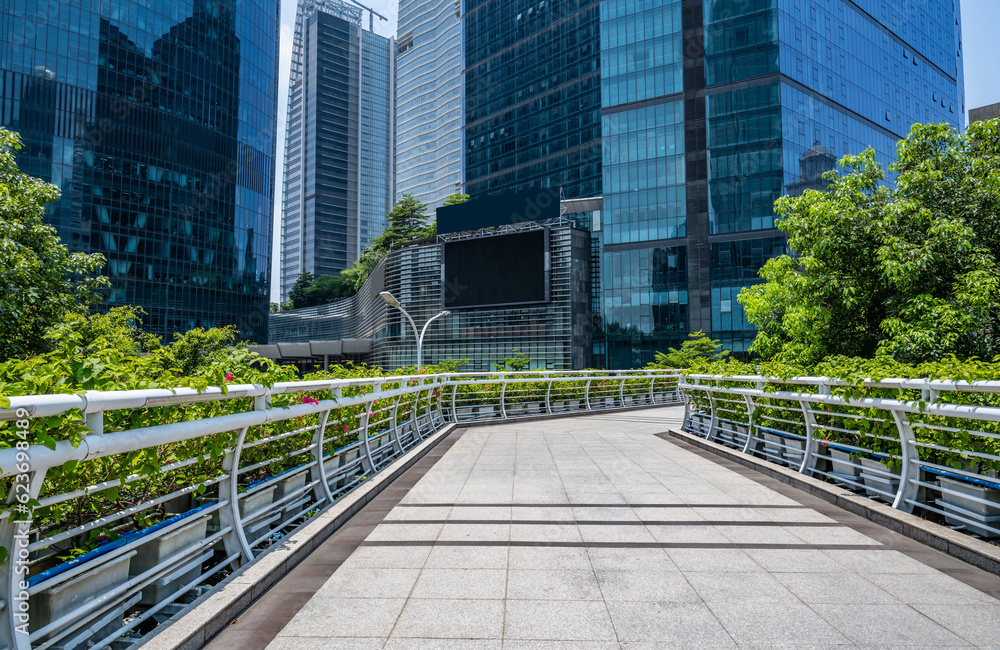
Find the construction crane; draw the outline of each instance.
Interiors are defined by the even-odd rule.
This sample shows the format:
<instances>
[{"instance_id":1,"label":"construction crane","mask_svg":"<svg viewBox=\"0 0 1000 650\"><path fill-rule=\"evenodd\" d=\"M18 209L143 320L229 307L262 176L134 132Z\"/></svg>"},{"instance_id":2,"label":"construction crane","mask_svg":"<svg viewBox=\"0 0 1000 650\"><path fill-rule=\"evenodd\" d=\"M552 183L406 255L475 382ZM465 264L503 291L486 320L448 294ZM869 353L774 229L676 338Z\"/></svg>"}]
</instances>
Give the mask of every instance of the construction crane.
<instances>
[{"instance_id":1,"label":"construction crane","mask_svg":"<svg viewBox=\"0 0 1000 650\"><path fill-rule=\"evenodd\" d=\"M377 16L384 21L388 21L388 18L377 12L373 9L361 3L356 0L346 0L349 2L369 12L370 16L370 23L369 30L373 32L374 21L374 17Z\"/></svg>"}]
</instances>

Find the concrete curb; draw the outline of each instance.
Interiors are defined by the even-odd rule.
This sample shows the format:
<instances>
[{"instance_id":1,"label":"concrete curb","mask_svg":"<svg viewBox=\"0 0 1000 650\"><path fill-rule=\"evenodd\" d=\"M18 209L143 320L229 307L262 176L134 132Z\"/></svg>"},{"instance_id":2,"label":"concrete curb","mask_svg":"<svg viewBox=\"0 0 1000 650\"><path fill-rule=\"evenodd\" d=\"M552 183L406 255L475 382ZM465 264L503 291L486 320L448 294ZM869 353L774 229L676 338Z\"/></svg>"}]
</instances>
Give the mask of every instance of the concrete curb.
<instances>
[{"instance_id":1,"label":"concrete curb","mask_svg":"<svg viewBox=\"0 0 1000 650\"><path fill-rule=\"evenodd\" d=\"M895 509L887 505L847 491L843 488L749 455L685 432L669 430L670 436L693 446L713 453L815 496L852 513L937 550L962 560L987 572L1000 575L1000 548L916 516Z\"/></svg>"},{"instance_id":2,"label":"concrete curb","mask_svg":"<svg viewBox=\"0 0 1000 650\"><path fill-rule=\"evenodd\" d=\"M461 426L448 424L363 484L311 518L305 525L262 554L252 562L229 576L210 593L204 595L192 603L187 611L138 644L148 650L174 649L194 650L203 646L332 535L377 495L418 461L444 438Z\"/></svg>"}]
</instances>

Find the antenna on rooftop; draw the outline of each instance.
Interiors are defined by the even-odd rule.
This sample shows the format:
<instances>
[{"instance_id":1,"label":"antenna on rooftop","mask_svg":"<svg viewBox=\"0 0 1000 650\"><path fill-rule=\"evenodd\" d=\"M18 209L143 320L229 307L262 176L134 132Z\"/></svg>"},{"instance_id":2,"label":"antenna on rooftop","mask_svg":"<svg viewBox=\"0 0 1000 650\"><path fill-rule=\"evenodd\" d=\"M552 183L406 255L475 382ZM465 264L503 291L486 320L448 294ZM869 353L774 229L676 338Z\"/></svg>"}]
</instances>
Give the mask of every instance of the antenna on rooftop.
<instances>
[{"instance_id":1,"label":"antenna on rooftop","mask_svg":"<svg viewBox=\"0 0 1000 650\"><path fill-rule=\"evenodd\" d=\"M388 22L388 18L377 12L372 8L361 3L356 0L346 0L349 2L369 12L370 16L370 22L369 31L374 31L373 27L374 23L374 17L377 16L382 20Z\"/></svg>"}]
</instances>

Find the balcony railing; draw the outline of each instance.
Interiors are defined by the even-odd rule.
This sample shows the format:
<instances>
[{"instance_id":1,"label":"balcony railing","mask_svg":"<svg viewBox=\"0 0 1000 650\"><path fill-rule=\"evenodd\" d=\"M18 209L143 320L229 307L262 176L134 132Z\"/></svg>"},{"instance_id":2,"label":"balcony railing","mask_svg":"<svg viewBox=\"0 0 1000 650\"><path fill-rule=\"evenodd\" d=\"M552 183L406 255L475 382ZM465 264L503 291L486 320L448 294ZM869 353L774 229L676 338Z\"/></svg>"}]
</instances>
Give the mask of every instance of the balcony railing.
<instances>
[{"instance_id":1,"label":"balcony railing","mask_svg":"<svg viewBox=\"0 0 1000 650\"><path fill-rule=\"evenodd\" d=\"M237 385L205 389L150 390L14 397L0 417L8 448L0 450L0 477L8 494L7 510L0 514L0 543L9 553L0 568L0 644L19 649L124 646L139 640L201 595L448 423L563 414L681 402L677 374L663 371L577 372L420 375L281 383L273 386ZM54 434L46 444L29 444L39 433ZM86 427L77 439L66 433Z\"/></svg>"},{"instance_id":2,"label":"balcony railing","mask_svg":"<svg viewBox=\"0 0 1000 650\"><path fill-rule=\"evenodd\" d=\"M693 375L683 378L680 385L686 401L684 430L737 450L834 483L885 502L902 511L918 514L982 538L1000 538L1000 381L945 381L925 379L889 379L859 384L812 377L785 379L750 376L732 377Z\"/></svg>"}]
</instances>

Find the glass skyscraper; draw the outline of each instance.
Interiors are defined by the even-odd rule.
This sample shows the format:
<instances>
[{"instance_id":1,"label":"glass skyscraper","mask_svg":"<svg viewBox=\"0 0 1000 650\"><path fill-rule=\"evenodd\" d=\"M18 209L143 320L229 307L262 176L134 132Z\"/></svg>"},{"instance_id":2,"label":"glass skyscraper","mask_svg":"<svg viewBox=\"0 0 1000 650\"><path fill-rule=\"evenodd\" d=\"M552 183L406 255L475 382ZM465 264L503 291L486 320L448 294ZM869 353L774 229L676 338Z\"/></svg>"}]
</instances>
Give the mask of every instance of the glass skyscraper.
<instances>
[{"instance_id":1,"label":"glass skyscraper","mask_svg":"<svg viewBox=\"0 0 1000 650\"><path fill-rule=\"evenodd\" d=\"M448 195L462 190L462 59L460 0L400 0L397 51L396 174L396 195L411 194L433 208L440 206Z\"/></svg>"},{"instance_id":2,"label":"glass skyscraper","mask_svg":"<svg viewBox=\"0 0 1000 650\"><path fill-rule=\"evenodd\" d=\"M463 19L464 66L464 165L465 191L472 195L530 188L562 187L566 199L601 195L601 84L599 38L601 1L595 0L465 0Z\"/></svg>"},{"instance_id":3,"label":"glass skyscraper","mask_svg":"<svg viewBox=\"0 0 1000 650\"><path fill-rule=\"evenodd\" d=\"M47 218L71 250L102 253L108 260L102 273L111 279L111 288L100 308L137 304L147 312L145 327L161 336L191 328L235 324L246 339L264 341L267 335L275 144L279 7L277 0L71 1L6 0L0 13L3 27L0 37L0 125L19 133L25 145L17 158L22 170L60 186L62 199L48 210Z\"/></svg>"},{"instance_id":4,"label":"glass skyscraper","mask_svg":"<svg viewBox=\"0 0 1000 650\"><path fill-rule=\"evenodd\" d=\"M361 9L336 0L299 0L293 43L286 137L281 254L281 301L288 301L288 294L300 274L307 271L315 275L335 275L351 266L367 243L383 231L393 200L393 79L395 47L392 40L361 29Z\"/></svg>"},{"instance_id":5,"label":"glass skyscraper","mask_svg":"<svg viewBox=\"0 0 1000 650\"><path fill-rule=\"evenodd\" d=\"M870 0L606 0L602 4L603 226L601 338L595 345L596 356L608 367L631 367L651 361L655 351L678 345L688 332L703 330L736 352L747 350L755 334L736 299L741 288L760 281L756 273L767 259L785 251L785 236L774 227L774 202L780 195L825 187L821 175L842 156L872 146L884 165L894 157L895 145L915 122L946 122L960 128L965 115L958 2L951 0L899 3Z\"/></svg>"}]
</instances>

